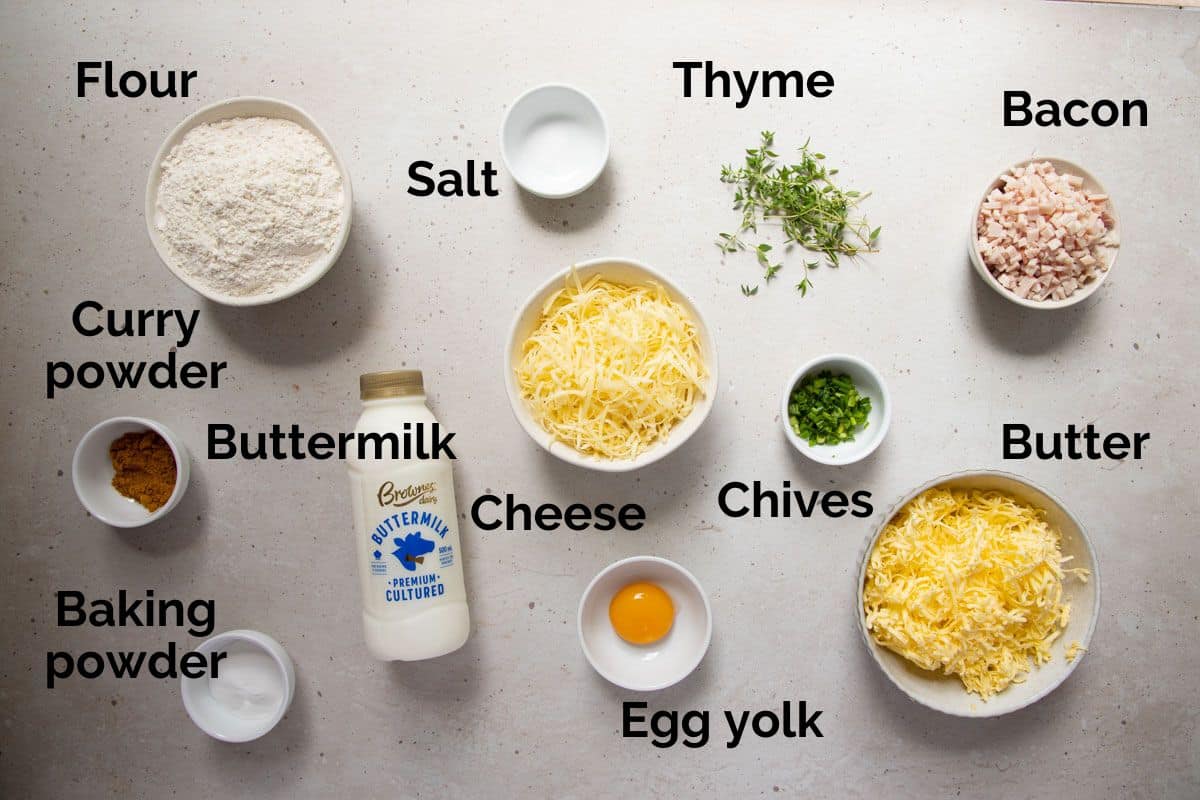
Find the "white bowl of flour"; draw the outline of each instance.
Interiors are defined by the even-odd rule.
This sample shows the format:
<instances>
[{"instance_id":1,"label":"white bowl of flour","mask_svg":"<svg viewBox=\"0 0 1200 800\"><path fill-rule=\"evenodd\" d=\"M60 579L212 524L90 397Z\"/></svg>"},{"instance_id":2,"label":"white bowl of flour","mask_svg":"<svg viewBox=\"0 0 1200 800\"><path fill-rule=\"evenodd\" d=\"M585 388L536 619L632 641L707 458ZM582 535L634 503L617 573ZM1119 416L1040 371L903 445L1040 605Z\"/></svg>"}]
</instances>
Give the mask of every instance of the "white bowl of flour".
<instances>
[{"instance_id":1,"label":"white bowl of flour","mask_svg":"<svg viewBox=\"0 0 1200 800\"><path fill-rule=\"evenodd\" d=\"M240 97L215 103L192 114L173 130L159 149L151 168L146 191L145 214L150 239L167 268L188 286L213 301L229 305L260 305L293 296L319 281L339 257L349 236L352 207L351 177L326 135L304 111L288 103L263 97Z\"/></svg>"}]
</instances>

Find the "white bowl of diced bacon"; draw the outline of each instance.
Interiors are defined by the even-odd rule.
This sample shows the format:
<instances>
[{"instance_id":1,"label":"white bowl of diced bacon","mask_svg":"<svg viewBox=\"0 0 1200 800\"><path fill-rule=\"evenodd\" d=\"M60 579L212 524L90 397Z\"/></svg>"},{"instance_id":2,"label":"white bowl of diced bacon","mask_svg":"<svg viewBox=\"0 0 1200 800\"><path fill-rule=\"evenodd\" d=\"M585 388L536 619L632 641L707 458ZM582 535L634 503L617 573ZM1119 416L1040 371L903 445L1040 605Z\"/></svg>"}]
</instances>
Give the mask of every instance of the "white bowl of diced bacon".
<instances>
[{"instance_id":1,"label":"white bowl of diced bacon","mask_svg":"<svg viewBox=\"0 0 1200 800\"><path fill-rule=\"evenodd\" d=\"M1074 163L1058 158L1040 157L1019 162L997 176L986 189L972 214L969 251L972 264L986 283L1010 301L1033 309L1060 309L1079 303L1095 293L1111 272L1119 249L1118 219L1115 208L1103 186L1091 173Z\"/></svg>"}]
</instances>

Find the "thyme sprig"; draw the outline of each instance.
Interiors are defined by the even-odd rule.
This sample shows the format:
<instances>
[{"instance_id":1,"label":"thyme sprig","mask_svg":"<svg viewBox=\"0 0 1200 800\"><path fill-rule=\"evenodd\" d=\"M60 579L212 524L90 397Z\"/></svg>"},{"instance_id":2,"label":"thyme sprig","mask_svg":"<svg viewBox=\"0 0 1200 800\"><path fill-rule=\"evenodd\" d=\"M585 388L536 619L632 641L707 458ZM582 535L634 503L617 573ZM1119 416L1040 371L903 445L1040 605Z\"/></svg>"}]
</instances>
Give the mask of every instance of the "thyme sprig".
<instances>
[{"instance_id":1,"label":"thyme sprig","mask_svg":"<svg viewBox=\"0 0 1200 800\"><path fill-rule=\"evenodd\" d=\"M762 131L758 148L747 149L744 165L737 169L727 164L721 167L721 182L735 185L734 208L742 212L741 224L734 233L719 232L716 243L724 254L752 248L764 273L764 282L774 279L783 263L771 263L769 244L749 245L742 236L748 233L757 234L759 222L777 222L781 227L787 245L798 244L811 251L822 254L829 267L838 268L841 258L876 252L881 227L871 228L865 218L857 214L857 207L870 193L842 189L830 181L839 170L824 166L825 154L811 150L809 140L800 149L797 163L778 165L778 154L773 150L774 132ZM803 297L812 286L809 274L821 261L803 261L804 274L795 287ZM743 286L743 294L754 295Z\"/></svg>"}]
</instances>

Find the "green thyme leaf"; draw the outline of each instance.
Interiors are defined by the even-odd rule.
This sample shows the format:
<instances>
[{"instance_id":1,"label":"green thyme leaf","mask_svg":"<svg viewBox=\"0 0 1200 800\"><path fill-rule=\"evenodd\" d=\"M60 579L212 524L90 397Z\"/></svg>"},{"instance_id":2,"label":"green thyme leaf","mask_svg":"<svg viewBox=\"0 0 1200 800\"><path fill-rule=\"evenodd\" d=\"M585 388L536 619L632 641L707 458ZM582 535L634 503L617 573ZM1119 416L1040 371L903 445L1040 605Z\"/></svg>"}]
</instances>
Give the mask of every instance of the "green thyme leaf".
<instances>
[{"instance_id":1,"label":"green thyme leaf","mask_svg":"<svg viewBox=\"0 0 1200 800\"><path fill-rule=\"evenodd\" d=\"M772 150L774 132L761 131L759 148L747 149L743 165L738 170L727 164L721 167L721 181L735 185L734 207L743 213L737 233L720 233L717 243L723 253L752 248L769 281L783 264L771 264L767 256L772 249L770 244L747 245L738 236L747 232L758 233L758 223L768 221L779 224L787 244L796 244L821 255L830 267L838 267L843 256L856 257L863 253L878 252L875 244L881 232L879 227L872 229L857 212L857 205L871 193L841 189L830 181L838 170L823 166L825 154L809 150L808 140L801 146L797 163L778 165L778 154ZM805 277L795 286L803 297L812 285L806 274L820 262L805 262Z\"/></svg>"}]
</instances>

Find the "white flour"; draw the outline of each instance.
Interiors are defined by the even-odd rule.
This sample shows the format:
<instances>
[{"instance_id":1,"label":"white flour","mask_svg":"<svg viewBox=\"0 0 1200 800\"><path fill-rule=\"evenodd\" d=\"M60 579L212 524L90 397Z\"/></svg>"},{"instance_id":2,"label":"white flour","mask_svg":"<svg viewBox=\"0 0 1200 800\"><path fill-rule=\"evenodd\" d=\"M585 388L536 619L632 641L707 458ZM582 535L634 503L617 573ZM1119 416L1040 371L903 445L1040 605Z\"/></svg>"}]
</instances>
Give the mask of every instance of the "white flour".
<instances>
[{"instance_id":1,"label":"white flour","mask_svg":"<svg viewBox=\"0 0 1200 800\"><path fill-rule=\"evenodd\" d=\"M232 119L201 125L188 132L163 161L154 222L177 268L218 292L241 296L265 294L281 290L300 278L317 258L334 248L344 199L341 176L330 152L314 134L292 121L259 117Z\"/></svg>"}]
</instances>

